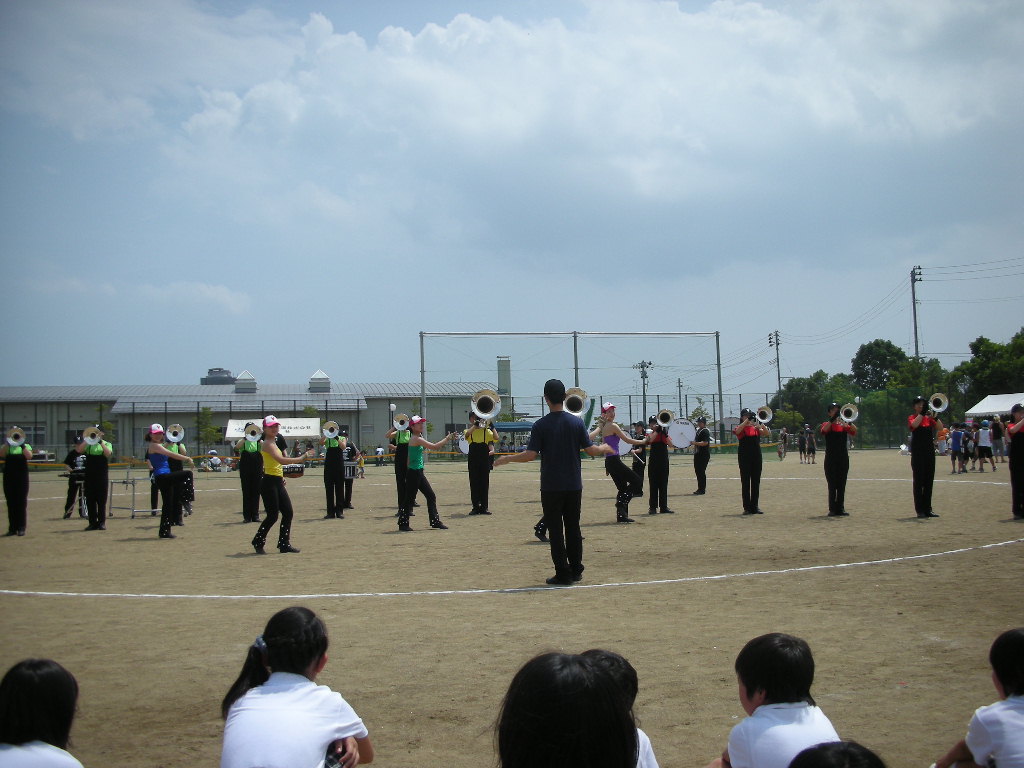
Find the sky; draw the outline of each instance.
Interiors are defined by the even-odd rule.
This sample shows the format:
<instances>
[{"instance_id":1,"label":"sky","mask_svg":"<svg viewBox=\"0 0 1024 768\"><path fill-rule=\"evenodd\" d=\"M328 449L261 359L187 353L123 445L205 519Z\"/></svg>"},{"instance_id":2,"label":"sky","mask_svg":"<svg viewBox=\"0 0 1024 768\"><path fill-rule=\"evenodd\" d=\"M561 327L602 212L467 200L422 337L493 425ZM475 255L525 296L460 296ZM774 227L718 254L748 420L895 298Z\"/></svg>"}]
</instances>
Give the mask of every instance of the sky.
<instances>
[{"instance_id":1,"label":"sky","mask_svg":"<svg viewBox=\"0 0 1024 768\"><path fill-rule=\"evenodd\" d=\"M606 333L580 341L581 385L589 391L633 393L641 386L639 362L649 362L649 391L700 393L716 389L714 336L628 337L625 333L718 333L724 392L772 392L785 377L847 372L859 345L880 337L915 353L911 272L919 265L917 349L952 369L980 334L1004 344L1024 323L1024 148L1024 4L1016 0L795 0L788 2L609 0L68 0L0 1L0 247L5 325L0 385L196 384L211 366L248 371L266 383L302 383L319 368L338 382L419 381L421 333L516 333L524 336L425 336L423 346L430 381L495 380L495 357L511 356L515 393L538 391L549 376L571 379L572 341L553 332Z\"/></svg>"}]
</instances>

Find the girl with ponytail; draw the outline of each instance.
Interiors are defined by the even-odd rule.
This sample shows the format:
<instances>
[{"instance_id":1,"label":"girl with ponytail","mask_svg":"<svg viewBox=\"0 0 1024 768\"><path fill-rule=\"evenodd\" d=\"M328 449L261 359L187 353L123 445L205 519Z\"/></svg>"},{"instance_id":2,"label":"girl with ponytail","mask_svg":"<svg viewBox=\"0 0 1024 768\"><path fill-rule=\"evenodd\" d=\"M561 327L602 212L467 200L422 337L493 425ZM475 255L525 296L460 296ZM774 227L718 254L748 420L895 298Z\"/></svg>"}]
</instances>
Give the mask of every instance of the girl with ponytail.
<instances>
[{"instance_id":1,"label":"girl with ponytail","mask_svg":"<svg viewBox=\"0 0 1024 768\"><path fill-rule=\"evenodd\" d=\"M222 715L226 720L220 768L250 768L263 765L269 768L317 768L326 764L353 768L357 763L372 763L374 751L365 725L343 697L326 686L316 684L315 679L327 663L328 640L325 625L315 613L304 607L293 607L277 612L249 648L241 671L222 702Z\"/></svg>"}]
</instances>

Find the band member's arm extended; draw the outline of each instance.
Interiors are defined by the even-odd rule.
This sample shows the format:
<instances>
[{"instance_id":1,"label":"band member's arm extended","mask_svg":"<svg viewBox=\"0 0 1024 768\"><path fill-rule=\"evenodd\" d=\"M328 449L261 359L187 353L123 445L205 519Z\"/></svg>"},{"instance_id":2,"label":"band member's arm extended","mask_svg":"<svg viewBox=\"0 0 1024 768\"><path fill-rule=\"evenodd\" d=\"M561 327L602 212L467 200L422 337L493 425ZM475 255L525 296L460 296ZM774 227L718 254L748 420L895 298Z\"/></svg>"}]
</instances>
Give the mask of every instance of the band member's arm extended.
<instances>
[{"instance_id":1,"label":"band member's arm extended","mask_svg":"<svg viewBox=\"0 0 1024 768\"><path fill-rule=\"evenodd\" d=\"M523 463L532 461L537 457L538 453L532 450L525 450L521 452L512 454L503 454L495 459L494 466L500 466L509 463Z\"/></svg>"}]
</instances>

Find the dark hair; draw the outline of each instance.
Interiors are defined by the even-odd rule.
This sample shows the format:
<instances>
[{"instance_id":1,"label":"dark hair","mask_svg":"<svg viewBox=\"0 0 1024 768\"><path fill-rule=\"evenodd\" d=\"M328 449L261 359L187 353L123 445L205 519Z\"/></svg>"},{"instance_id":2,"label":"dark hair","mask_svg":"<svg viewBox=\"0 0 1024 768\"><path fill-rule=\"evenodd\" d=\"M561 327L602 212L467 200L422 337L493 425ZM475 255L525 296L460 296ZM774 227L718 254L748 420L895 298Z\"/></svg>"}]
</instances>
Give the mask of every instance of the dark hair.
<instances>
[{"instance_id":1,"label":"dark hair","mask_svg":"<svg viewBox=\"0 0 1024 768\"><path fill-rule=\"evenodd\" d=\"M549 379L544 386L544 396L550 403L563 403L566 395L566 391L564 383L557 379Z\"/></svg>"},{"instance_id":2,"label":"dark hair","mask_svg":"<svg viewBox=\"0 0 1024 768\"><path fill-rule=\"evenodd\" d=\"M611 675L619 685L626 696L631 708L634 704L639 688L637 672L627 659L615 652L602 649L592 649L583 652L582 656L589 659L594 665Z\"/></svg>"},{"instance_id":3,"label":"dark hair","mask_svg":"<svg viewBox=\"0 0 1024 768\"><path fill-rule=\"evenodd\" d=\"M807 748L800 752L789 764L789 768L886 768L885 763L872 751L855 742L830 742Z\"/></svg>"},{"instance_id":4,"label":"dark hair","mask_svg":"<svg viewBox=\"0 0 1024 768\"><path fill-rule=\"evenodd\" d=\"M222 701L222 717L226 718L233 703L252 688L262 684L269 678L268 670L305 675L312 664L316 663L327 651L328 639L325 624L312 610L302 607L291 607L282 610L272 616L263 632L249 648L241 672Z\"/></svg>"},{"instance_id":5,"label":"dark hair","mask_svg":"<svg viewBox=\"0 0 1024 768\"><path fill-rule=\"evenodd\" d=\"M78 685L74 676L57 662L47 659L27 659L12 666L0 682L0 743L18 745L38 740L65 750L67 746L78 697Z\"/></svg>"},{"instance_id":6,"label":"dark hair","mask_svg":"<svg viewBox=\"0 0 1024 768\"><path fill-rule=\"evenodd\" d=\"M1001 634L992 644L989 655L989 662L1007 697L1012 696L1024 695L1024 627L1009 630Z\"/></svg>"},{"instance_id":7,"label":"dark hair","mask_svg":"<svg viewBox=\"0 0 1024 768\"><path fill-rule=\"evenodd\" d=\"M638 750L636 726L625 696L617 682L589 658L579 655L560 653L545 653L527 662L515 675L504 698L495 728L499 766L503 768L585 768L591 766L606 768L635 768Z\"/></svg>"},{"instance_id":8,"label":"dark hair","mask_svg":"<svg viewBox=\"0 0 1024 768\"><path fill-rule=\"evenodd\" d=\"M814 675L814 662L809 646L803 639L780 633L769 633L750 640L738 654L735 664L735 671L750 697L762 689L766 692L765 704L803 702L814 705L810 690Z\"/></svg>"}]
</instances>

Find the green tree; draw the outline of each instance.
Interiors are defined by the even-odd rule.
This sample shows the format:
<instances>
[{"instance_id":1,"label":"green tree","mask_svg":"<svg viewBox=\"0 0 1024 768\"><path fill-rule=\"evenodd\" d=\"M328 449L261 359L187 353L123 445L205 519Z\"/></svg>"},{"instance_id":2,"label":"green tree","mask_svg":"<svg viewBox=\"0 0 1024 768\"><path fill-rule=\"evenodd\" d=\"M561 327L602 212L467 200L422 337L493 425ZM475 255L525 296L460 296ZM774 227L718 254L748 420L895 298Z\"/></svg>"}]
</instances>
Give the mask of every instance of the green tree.
<instances>
[{"instance_id":1,"label":"green tree","mask_svg":"<svg viewBox=\"0 0 1024 768\"><path fill-rule=\"evenodd\" d=\"M201 451L204 452L206 447L220 442L222 437L221 428L213 423L212 413L212 408L203 406L197 414L196 423L196 428Z\"/></svg>"},{"instance_id":2,"label":"green tree","mask_svg":"<svg viewBox=\"0 0 1024 768\"><path fill-rule=\"evenodd\" d=\"M950 373L944 369L938 359L934 358L922 359L908 358L893 369L886 388L891 389L908 389L915 390L926 397L935 392L948 390L950 386Z\"/></svg>"},{"instance_id":3,"label":"green tree","mask_svg":"<svg viewBox=\"0 0 1024 768\"><path fill-rule=\"evenodd\" d=\"M863 390L878 390L885 389L891 377L893 370L908 359L905 352L889 340L877 339L860 346L851 362L852 381Z\"/></svg>"},{"instance_id":4,"label":"green tree","mask_svg":"<svg viewBox=\"0 0 1024 768\"><path fill-rule=\"evenodd\" d=\"M954 368L953 374L957 377L956 384L961 386L961 390L973 404L987 395L1019 392L1024 386L1024 327L1005 344L994 342L982 336L968 345L973 357Z\"/></svg>"},{"instance_id":5,"label":"green tree","mask_svg":"<svg viewBox=\"0 0 1024 768\"><path fill-rule=\"evenodd\" d=\"M692 409L688 417L690 421L695 422L698 418L703 417L710 423L712 420L712 415L706 406L704 398L696 396L697 405Z\"/></svg>"}]
</instances>

